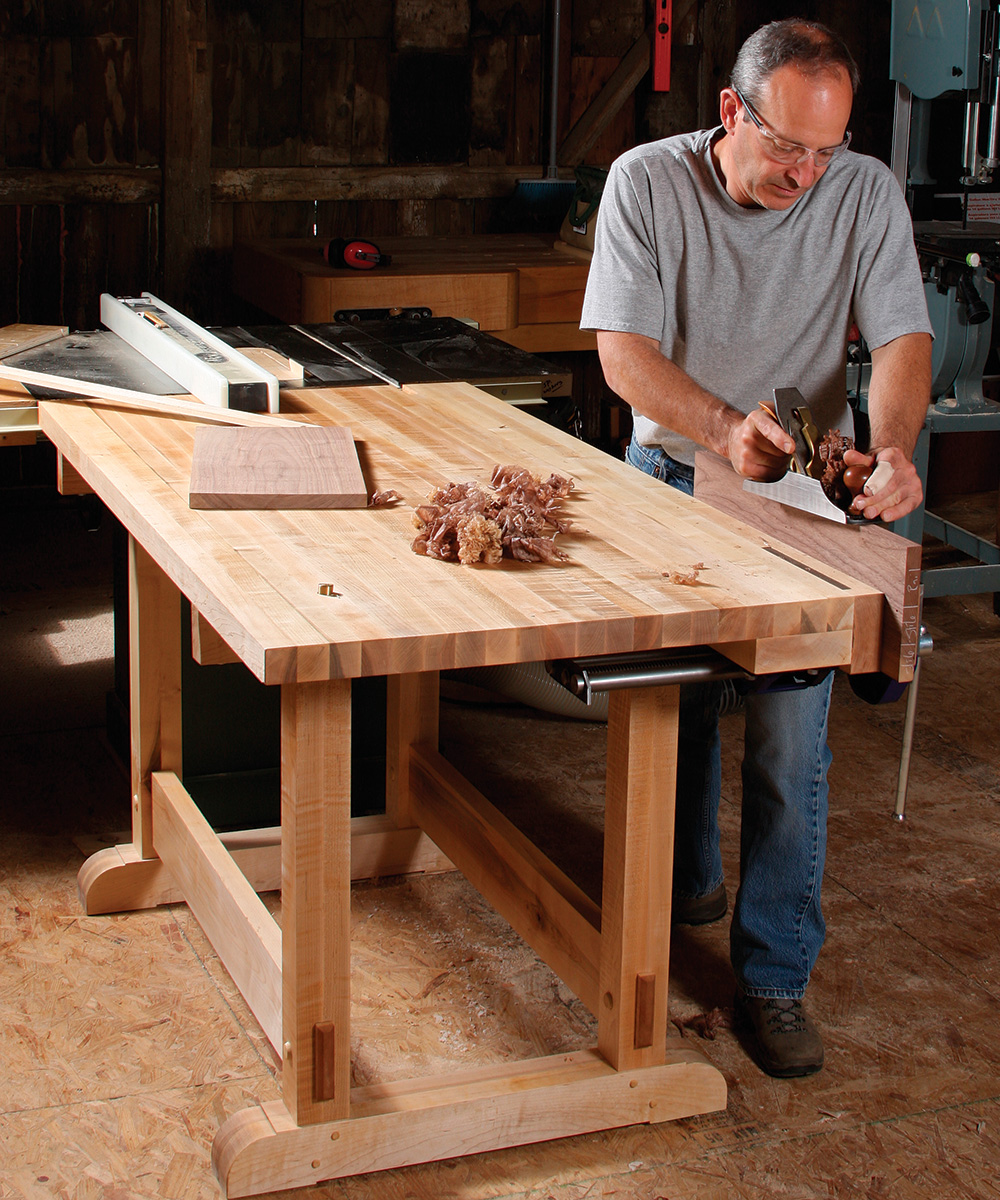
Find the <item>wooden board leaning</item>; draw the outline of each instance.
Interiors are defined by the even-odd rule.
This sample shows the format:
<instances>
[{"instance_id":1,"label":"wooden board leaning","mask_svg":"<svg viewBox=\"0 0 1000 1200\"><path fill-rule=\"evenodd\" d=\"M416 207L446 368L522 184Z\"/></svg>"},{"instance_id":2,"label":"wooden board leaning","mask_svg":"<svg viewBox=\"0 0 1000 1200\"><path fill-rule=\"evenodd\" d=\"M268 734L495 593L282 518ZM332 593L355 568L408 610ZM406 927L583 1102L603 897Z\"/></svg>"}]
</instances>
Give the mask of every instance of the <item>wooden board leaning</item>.
<instances>
[{"instance_id":1,"label":"wooden board leaning","mask_svg":"<svg viewBox=\"0 0 1000 1200\"><path fill-rule=\"evenodd\" d=\"M727 461L703 451L696 456L695 495L717 508L839 570L845 570L883 592L883 631L877 665L863 669L877 670L901 682L911 681L916 664L919 642L921 548L879 523L840 525L744 491L740 479Z\"/></svg>"}]
</instances>

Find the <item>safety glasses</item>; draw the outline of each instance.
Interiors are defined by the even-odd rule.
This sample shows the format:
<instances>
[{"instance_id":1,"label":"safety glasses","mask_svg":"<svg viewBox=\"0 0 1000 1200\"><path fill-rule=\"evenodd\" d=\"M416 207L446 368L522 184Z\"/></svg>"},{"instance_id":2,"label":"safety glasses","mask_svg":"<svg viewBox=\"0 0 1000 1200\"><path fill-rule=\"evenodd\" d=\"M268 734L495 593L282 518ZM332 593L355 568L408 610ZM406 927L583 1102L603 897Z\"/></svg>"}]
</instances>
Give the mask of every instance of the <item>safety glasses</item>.
<instances>
[{"instance_id":1,"label":"safety glasses","mask_svg":"<svg viewBox=\"0 0 1000 1200\"><path fill-rule=\"evenodd\" d=\"M811 157L817 167L826 167L849 146L852 132L847 131L842 142L837 146L813 150L800 144L782 139L773 132L758 115L738 88L734 88L735 93L751 121L756 127L765 144L765 150L769 157L778 162L789 165L802 163Z\"/></svg>"}]
</instances>

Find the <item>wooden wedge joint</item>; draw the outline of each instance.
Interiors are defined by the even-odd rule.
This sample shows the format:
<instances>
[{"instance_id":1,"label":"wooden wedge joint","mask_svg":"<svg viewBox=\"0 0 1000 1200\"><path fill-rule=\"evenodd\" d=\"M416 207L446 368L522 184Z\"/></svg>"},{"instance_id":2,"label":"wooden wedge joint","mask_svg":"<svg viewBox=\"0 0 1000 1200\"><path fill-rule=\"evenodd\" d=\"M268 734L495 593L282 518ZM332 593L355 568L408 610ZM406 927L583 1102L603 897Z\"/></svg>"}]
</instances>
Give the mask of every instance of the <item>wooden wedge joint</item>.
<instances>
[{"instance_id":1,"label":"wooden wedge joint","mask_svg":"<svg viewBox=\"0 0 1000 1200\"><path fill-rule=\"evenodd\" d=\"M638 974L636 978L635 1001L634 1048L639 1049L647 1048L653 1045L656 975L652 974Z\"/></svg>"},{"instance_id":2,"label":"wooden wedge joint","mask_svg":"<svg viewBox=\"0 0 1000 1200\"><path fill-rule=\"evenodd\" d=\"M323 1022L313 1026L313 1062L314 1102L334 1100L336 1088L335 1037L335 1025L331 1022Z\"/></svg>"}]
</instances>

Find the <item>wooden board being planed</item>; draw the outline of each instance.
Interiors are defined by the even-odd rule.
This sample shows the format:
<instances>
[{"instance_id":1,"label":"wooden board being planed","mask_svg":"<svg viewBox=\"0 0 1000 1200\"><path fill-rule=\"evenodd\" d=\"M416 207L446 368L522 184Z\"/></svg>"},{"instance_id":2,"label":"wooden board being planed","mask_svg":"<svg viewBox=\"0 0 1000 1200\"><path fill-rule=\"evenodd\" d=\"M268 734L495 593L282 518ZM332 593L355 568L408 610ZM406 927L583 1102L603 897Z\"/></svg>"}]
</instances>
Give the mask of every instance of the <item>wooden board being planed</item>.
<instances>
[{"instance_id":1,"label":"wooden board being planed","mask_svg":"<svg viewBox=\"0 0 1000 1200\"><path fill-rule=\"evenodd\" d=\"M364 508L367 504L367 490L350 429L343 426L301 426L280 428L202 427L195 433L188 506L197 509L323 509Z\"/></svg>"},{"instance_id":2,"label":"wooden board being planed","mask_svg":"<svg viewBox=\"0 0 1000 1200\"><path fill-rule=\"evenodd\" d=\"M808 554L875 587L883 594L884 622L879 663L867 669L880 671L904 683L913 678L919 641L921 547L897 535L880 523L842 525L743 490L742 482L727 461L707 452L698 452L695 465L695 496L716 508Z\"/></svg>"}]
</instances>

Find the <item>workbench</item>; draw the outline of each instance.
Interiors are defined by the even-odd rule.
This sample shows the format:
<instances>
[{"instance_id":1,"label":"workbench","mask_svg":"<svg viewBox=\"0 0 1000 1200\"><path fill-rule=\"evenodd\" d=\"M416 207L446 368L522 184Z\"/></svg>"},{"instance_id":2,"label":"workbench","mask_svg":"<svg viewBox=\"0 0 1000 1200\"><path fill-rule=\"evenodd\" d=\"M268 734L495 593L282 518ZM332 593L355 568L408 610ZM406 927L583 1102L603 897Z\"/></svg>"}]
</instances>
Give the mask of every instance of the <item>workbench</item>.
<instances>
[{"instance_id":1,"label":"workbench","mask_svg":"<svg viewBox=\"0 0 1000 1200\"><path fill-rule=\"evenodd\" d=\"M336 312L352 310L428 307L433 316L449 316L476 322L480 329L516 347L537 354L597 349L595 333L578 328L589 267L589 253L562 243L554 234L488 234L462 237L407 237L378 239L379 249L392 258L390 263L370 270L334 269L323 260L323 239L277 239L234 245L233 290L264 311L288 323L320 323L334 321Z\"/></svg>"},{"instance_id":2,"label":"workbench","mask_svg":"<svg viewBox=\"0 0 1000 1200\"><path fill-rule=\"evenodd\" d=\"M704 644L761 670L836 666L874 671L883 633L883 593L776 541L488 395L457 383L282 392L283 414L352 429L369 491L396 489L402 502L357 510L192 511L187 498L196 421L67 402L40 402L41 429L129 531L133 840L88 858L78 879L88 913L122 911L184 900L195 914L281 1061L281 1100L247 1108L227 1120L215 1138L212 1161L229 1196L239 1196L629 1124L665 1121L725 1107L723 1075L686 1042L667 1038L673 808L679 692L675 683L610 694L602 898L596 904L451 766L438 750L438 673L444 669ZM436 1076L351 1088L350 896L352 879L450 869L454 864L596 1015L597 1043L588 1050ZM183 593L202 622L265 683L281 690L281 829L216 836L183 783L180 608ZM452 480L488 480L496 462L571 475L576 487L563 507L576 529L559 537L567 562L465 566L413 554L411 513L432 488ZM373 675L388 677L386 813L350 819L350 681ZM280 929L257 894L281 887Z\"/></svg>"}]
</instances>

